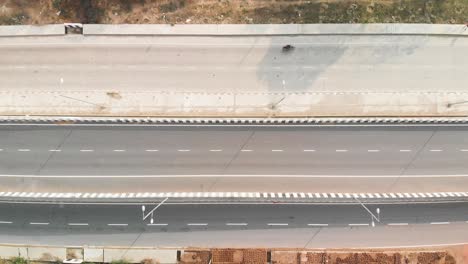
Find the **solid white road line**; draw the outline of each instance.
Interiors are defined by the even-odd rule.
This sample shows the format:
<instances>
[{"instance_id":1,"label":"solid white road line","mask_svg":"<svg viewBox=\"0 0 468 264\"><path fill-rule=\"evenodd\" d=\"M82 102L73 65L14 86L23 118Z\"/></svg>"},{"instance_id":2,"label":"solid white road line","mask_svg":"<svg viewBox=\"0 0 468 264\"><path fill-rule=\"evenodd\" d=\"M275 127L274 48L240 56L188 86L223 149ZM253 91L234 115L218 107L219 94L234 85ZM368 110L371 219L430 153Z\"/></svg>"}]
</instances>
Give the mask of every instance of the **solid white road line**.
<instances>
[{"instance_id":1,"label":"solid white road line","mask_svg":"<svg viewBox=\"0 0 468 264\"><path fill-rule=\"evenodd\" d=\"M189 223L186 225L191 226L206 226L209 224L207 223Z\"/></svg>"},{"instance_id":2,"label":"solid white road line","mask_svg":"<svg viewBox=\"0 0 468 264\"><path fill-rule=\"evenodd\" d=\"M28 152L31 150L29 149L18 149L19 152Z\"/></svg>"},{"instance_id":3,"label":"solid white road line","mask_svg":"<svg viewBox=\"0 0 468 264\"><path fill-rule=\"evenodd\" d=\"M246 226L249 224L247 223L226 223L226 226Z\"/></svg>"},{"instance_id":4,"label":"solid white road line","mask_svg":"<svg viewBox=\"0 0 468 264\"><path fill-rule=\"evenodd\" d=\"M0 221L0 224L11 224L14 222L8 221Z\"/></svg>"},{"instance_id":5,"label":"solid white road line","mask_svg":"<svg viewBox=\"0 0 468 264\"><path fill-rule=\"evenodd\" d=\"M194 174L178 175L176 174L172 175L168 174L162 175L108 175L104 176L100 175L35 175L19 174L15 175L11 174L0 174L0 177L9 177L14 178L23 177L46 178L108 178L167 178L225 178L231 177L248 178L256 177L261 178L348 178L346 179L355 178L467 178L468 174L450 174L444 175L440 174L428 175L427 174L423 175L291 175L269 174Z\"/></svg>"},{"instance_id":6,"label":"solid white road line","mask_svg":"<svg viewBox=\"0 0 468 264\"><path fill-rule=\"evenodd\" d=\"M409 224L407 223L389 223L386 225L393 226L406 226Z\"/></svg>"},{"instance_id":7,"label":"solid white road line","mask_svg":"<svg viewBox=\"0 0 468 264\"><path fill-rule=\"evenodd\" d=\"M86 223L68 223L69 226L87 226L90 224Z\"/></svg>"},{"instance_id":8,"label":"solid white road line","mask_svg":"<svg viewBox=\"0 0 468 264\"><path fill-rule=\"evenodd\" d=\"M351 224L348 225L351 226L369 226L369 224L367 223L354 223L356 224L351 223Z\"/></svg>"},{"instance_id":9,"label":"solid white road line","mask_svg":"<svg viewBox=\"0 0 468 264\"><path fill-rule=\"evenodd\" d=\"M312 224L308 224L308 226L315 226L319 227L328 226L328 224L318 224L310 223Z\"/></svg>"},{"instance_id":10,"label":"solid white road line","mask_svg":"<svg viewBox=\"0 0 468 264\"><path fill-rule=\"evenodd\" d=\"M80 152L92 152L95 150L89 149L81 149Z\"/></svg>"},{"instance_id":11,"label":"solid white road line","mask_svg":"<svg viewBox=\"0 0 468 264\"><path fill-rule=\"evenodd\" d=\"M109 224L106 225L110 226L128 226L128 224L113 223Z\"/></svg>"},{"instance_id":12,"label":"solid white road line","mask_svg":"<svg viewBox=\"0 0 468 264\"><path fill-rule=\"evenodd\" d=\"M149 223L149 224L146 225L149 226L166 226L169 224L165 223L152 223L154 224Z\"/></svg>"},{"instance_id":13,"label":"solid white road line","mask_svg":"<svg viewBox=\"0 0 468 264\"><path fill-rule=\"evenodd\" d=\"M449 222L432 222L429 224L434 225L446 225L451 223Z\"/></svg>"},{"instance_id":14,"label":"solid white road line","mask_svg":"<svg viewBox=\"0 0 468 264\"><path fill-rule=\"evenodd\" d=\"M49 225L49 223L47 222L30 222L30 225Z\"/></svg>"},{"instance_id":15,"label":"solid white road line","mask_svg":"<svg viewBox=\"0 0 468 264\"><path fill-rule=\"evenodd\" d=\"M288 226L288 223L269 223L266 225L271 226Z\"/></svg>"}]
</instances>

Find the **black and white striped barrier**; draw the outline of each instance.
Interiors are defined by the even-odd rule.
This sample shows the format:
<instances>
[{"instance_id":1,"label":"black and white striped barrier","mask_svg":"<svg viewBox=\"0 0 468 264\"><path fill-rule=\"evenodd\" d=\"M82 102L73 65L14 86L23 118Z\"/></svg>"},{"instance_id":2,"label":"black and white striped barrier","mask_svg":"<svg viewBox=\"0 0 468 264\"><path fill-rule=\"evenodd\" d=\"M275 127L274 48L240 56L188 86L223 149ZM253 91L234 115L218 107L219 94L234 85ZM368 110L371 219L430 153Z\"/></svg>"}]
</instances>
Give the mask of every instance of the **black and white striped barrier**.
<instances>
[{"instance_id":1,"label":"black and white striped barrier","mask_svg":"<svg viewBox=\"0 0 468 264\"><path fill-rule=\"evenodd\" d=\"M169 198L169 203L319 203L327 204L340 203L354 203L358 202L369 203L420 203L455 202L468 201L468 192L429 192L407 193L316 193L294 192L167 192L151 193L147 192L141 193L60 193L48 192L44 193L38 192L0 192L0 201L16 203L16 202L33 203L67 203L143 203L154 202L162 199Z\"/></svg>"},{"instance_id":2,"label":"black and white striped barrier","mask_svg":"<svg viewBox=\"0 0 468 264\"><path fill-rule=\"evenodd\" d=\"M468 117L371 117L358 117L354 118L342 117L329 117L293 118L201 118L180 118L176 117L172 118L144 117L65 117L43 116L4 116L0 118L0 124L17 124L28 125L33 124L76 125L198 125L196 126L204 125L208 126L225 125L245 126L262 125L289 125L310 126L319 125L323 126L358 125L457 125L463 126L468 124Z\"/></svg>"},{"instance_id":3,"label":"black and white striped barrier","mask_svg":"<svg viewBox=\"0 0 468 264\"><path fill-rule=\"evenodd\" d=\"M65 31L66 34L69 33L73 32L78 34L82 34L83 32L83 24L79 23L64 23Z\"/></svg>"}]
</instances>

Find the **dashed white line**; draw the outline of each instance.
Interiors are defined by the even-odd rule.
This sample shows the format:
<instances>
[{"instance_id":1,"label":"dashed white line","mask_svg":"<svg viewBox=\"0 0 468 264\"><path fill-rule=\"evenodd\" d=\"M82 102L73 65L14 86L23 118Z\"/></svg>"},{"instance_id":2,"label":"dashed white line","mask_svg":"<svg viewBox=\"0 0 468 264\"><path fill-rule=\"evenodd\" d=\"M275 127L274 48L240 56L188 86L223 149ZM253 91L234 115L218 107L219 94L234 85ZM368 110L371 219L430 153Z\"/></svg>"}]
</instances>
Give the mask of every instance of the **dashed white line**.
<instances>
[{"instance_id":1,"label":"dashed white line","mask_svg":"<svg viewBox=\"0 0 468 264\"><path fill-rule=\"evenodd\" d=\"M254 150L248 149L241 149L241 152L251 152Z\"/></svg>"},{"instance_id":2,"label":"dashed white line","mask_svg":"<svg viewBox=\"0 0 468 264\"><path fill-rule=\"evenodd\" d=\"M460 149L461 152L468 152L468 149Z\"/></svg>"},{"instance_id":3,"label":"dashed white line","mask_svg":"<svg viewBox=\"0 0 468 264\"><path fill-rule=\"evenodd\" d=\"M406 223L389 223L386 225L393 226L406 226L410 224Z\"/></svg>"},{"instance_id":4,"label":"dashed white line","mask_svg":"<svg viewBox=\"0 0 468 264\"><path fill-rule=\"evenodd\" d=\"M380 150L376 149L370 149L366 151L370 152L380 152Z\"/></svg>"},{"instance_id":5,"label":"dashed white line","mask_svg":"<svg viewBox=\"0 0 468 264\"><path fill-rule=\"evenodd\" d=\"M226 226L246 226L249 224L247 223L226 223Z\"/></svg>"},{"instance_id":6,"label":"dashed white line","mask_svg":"<svg viewBox=\"0 0 468 264\"><path fill-rule=\"evenodd\" d=\"M429 224L434 225L447 225L451 223L449 222L432 222Z\"/></svg>"},{"instance_id":7,"label":"dashed white line","mask_svg":"<svg viewBox=\"0 0 468 264\"><path fill-rule=\"evenodd\" d=\"M121 149L115 149L112 151L117 152L124 152L127 150Z\"/></svg>"},{"instance_id":8,"label":"dashed white line","mask_svg":"<svg viewBox=\"0 0 468 264\"><path fill-rule=\"evenodd\" d=\"M328 224L320 224L310 223L312 224L308 224L308 226L315 226L319 227L328 226Z\"/></svg>"},{"instance_id":9,"label":"dashed white line","mask_svg":"<svg viewBox=\"0 0 468 264\"><path fill-rule=\"evenodd\" d=\"M3 149L0 149L0 151L3 151Z\"/></svg>"},{"instance_id":10,"label":"dashed white line","mask_svg":"<svg viewBox=\"0 0 468 264\"><path fill-rule=\"evenodd\" d=\"M86 223L68 223L69 226L87 226L90 224Z\"/></svg>"},{"instance_id":11,"label":"dashed white line","mask_svg":"<svg viewBox=\"0 0 468 264\"><path fill-rule=\"evenodd\" d=\"M23 152L28 152L31 150L29 149L18 149L18 151Z\"/></svg>"},{"instance_id":12,"label":"dashed white line","mask_svg":"<svg viewBox=\"0 0 468 264\"><path fill-rule=\"evenodd\" d=\"M160 150L154 149L147 149L144 151L149 152L157 152Z\"/></svg>"},{"instance_id":13,"label":"dashed white line","mask_svg":"<svg viewBox=\"0 0 468 264\"><path fill-rule=\"evenodd\" d=\"M59 149L50 149L49 152L61 152L61 150Z\"/></svg>"},{"instance_id":14,"label":"dashed white line","mask_svg":"<svg viewBox=\"0 0 468 264\"><path fill-rule=\"evenodd\" d=\"M211 149L208 151L213 152L220 152L223 150L221 149Z\"/></svg>"},{"instance_id":15,"label":"dashed white line","mask_svg":"<svg viewBox=\"0 0 468 264\"><path fill-rule=\"evenodd\" d=\"M95 150L89 149L81 149L80 152L92 152Z\"/></svg>"},{"instance_id":16,"label":"dashed white line","mask_svg":"<svg viewBox=\"0 0 468 264\"><path fill-rule=\"evenodd\" d=\"M355 224L351 223L350 222L349 226L369 226L369 224L367 223L353 223Z\"/></svg>"},{"instance_id":17,"label":"dashed white line","mask_svg":"<svg viewBox=\"0 0 468 264\"><path fill-rule=\"evenodd\" d=\"M269 223L266 225L271 226L288 226L288 223Z\"/></svg>"},{"instance_id":18,"label":"dashed white line","mask_svg":"<svg viewBox=\"0 0 468 264\"><path fill-rule=\"evenodd\" d=\"M346 152L349 150L343 149L338 149L334 151L338 152Z\"/></svg>"},{"instance_id":19,"label":"dashed white line","mask_svg":"<svg viewBox=\"0 0 468 264\"><path fill-rule=\"evenodd\" d=\"M398 151L403 152L410 152L413 150L407 149L401 149Z\"/></svg>"},{"instance_id":20,"label":"dashed white line","mask_svg":"<svg viewBox=\"0 0 468 264\"><path fill-rule=\"evenodd\" d=\"M186 225L191 226L206 226L209 224L205 223L189 223Z\"/></svg>"},{"instance_id":21,"label":"dashed white line","mask_svg":"<svg viewBox=\"0 0 468 264\"><path fill-rule=\"evenodd\" d=\"M153 224L150 223L146 225L151 226L168 226L168 224L166 223L151 223Z\"/></svg>"},{"instance_id":22,"label":"dashed white line","mask_svg":"<svg viewBox=\"0 0 468 264\"><path fill-rule=\"evenodd\" d=\"M114 223L110 223L112 224L106 224L109 226L128 226L128 224Z\"/></svg>"},{"instance_id":23,"label":"dashed white line","mask_svg":"<svg viewBox=\"0 0 468 264\"><path fill-rule=\"evenodd\" d=\"M438 149L430 149L430 152L441 152L444 150Z\"/></svg>"},{"instance_id":24,"label":"dashed white line","mask_svg":"<svg viewBox=\"0 0 468 264\"><path fill-rule=\"evenodd\" d=\"M176 151L181 152L189 152L192 150L188 149L179 149Z\"/></svg>"},{"instance_id":25,"label":"dashed white line","mask_svg":"<svg viewBox=\"0 0 468 264\"><path fill-rule=\"evenodd\" d=\"M8 221L0 221L0 224L11 224L14 222Z\"/></svg>"},{"instance_id":26,"label":"dashed white line","mask_svg":"<svg viewBox=\"0 0 468 264\"><path fill-rule=\"evenodd\" d=\"M49 225L49 223L47 222L30 222L30 225Z\"/></svg>"},{"instance_id":27,"label":"dashed white line","mask_svg":"<svg viewBox=\"0 0 468 264\"><path fill-rule=\"evenodd\" d=\"M314 152L317 150L311 149L304 149L303 152Z\"/></svg>"},{"instance_id":28,"label":"dashed white line","mask_svg":"<svg viewBox=\"0 0 468 264\"><path fill-rule=\"evenodd\" d=\"M270 151L275 152L283 152L283 150L281 149L273 149Z\"/></svg>"}]
</instances>

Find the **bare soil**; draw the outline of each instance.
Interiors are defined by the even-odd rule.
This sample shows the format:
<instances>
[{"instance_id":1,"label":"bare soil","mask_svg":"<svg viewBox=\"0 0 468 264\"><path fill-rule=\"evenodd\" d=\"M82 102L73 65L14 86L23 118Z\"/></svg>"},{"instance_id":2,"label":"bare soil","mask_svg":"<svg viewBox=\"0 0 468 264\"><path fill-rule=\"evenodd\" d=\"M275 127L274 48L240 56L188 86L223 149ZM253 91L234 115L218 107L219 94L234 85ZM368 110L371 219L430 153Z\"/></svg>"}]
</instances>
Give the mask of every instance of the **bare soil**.
<instances>
[{"instance_id":1,"label":"bare soil","mask_svg":"<svg viewBox=\"0 0 468 264\"><path fill-rule=\"evenodd\" d=\"M119 23L183 24L187 23L204 24L208 23L212 24L279 23L464 23L468 22L468 0L33 0L0 0L0 24L6 25L25 24L48 24L68 22L120 24Z\"/></svg>"}]
</instances>

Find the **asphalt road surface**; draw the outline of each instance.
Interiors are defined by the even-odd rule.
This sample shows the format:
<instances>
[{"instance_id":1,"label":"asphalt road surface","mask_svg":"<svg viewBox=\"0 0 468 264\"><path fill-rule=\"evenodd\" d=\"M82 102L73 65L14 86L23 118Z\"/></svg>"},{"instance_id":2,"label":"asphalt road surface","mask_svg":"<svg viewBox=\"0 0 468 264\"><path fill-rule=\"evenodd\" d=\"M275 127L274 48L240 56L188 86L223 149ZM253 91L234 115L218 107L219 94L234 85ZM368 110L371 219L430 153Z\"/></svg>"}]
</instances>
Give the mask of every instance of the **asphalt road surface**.
<instances>
[{"instance_id":1,"label":"asphalt road surface","mask_svg":"<svg viewBox=\"0 0 468 264\"><path fill-rule=\"evenodd\" d=\"M151 226L149 219L143 221L141 207L137 205L52 205L0 204L0 243L12 243L60 245L115 245L124 246L132 244L136 246L270 246L309 247L329 247L350 246L427 245L433 243L458 243L467 237L468 204L463 203L453 204L387 205L372 205L367 207L373 212L380 208L380 223L376 221L376 226L372 228L370 215L361 205L282 205L278 204L266 205L162 205L155 213L154 222ZM362 239L355 239L357 235L362 235ZM153 206L147 205L148 211Z\"/></svg>"},{"instance_id":2,"label":"asphalt road surface","mask_svg":"<svg viewBox=\"0 0 468 264\"><path fill-rule=\"evenodd\" d=\"M382 127L320 128L236 127L115 127L93 126L89 127L73 126L0 126L0 175L59 175L63 176L94 175L267 175L442 175L466 174L468 167L468 127Z\"/></svg>"}]
</instances>

